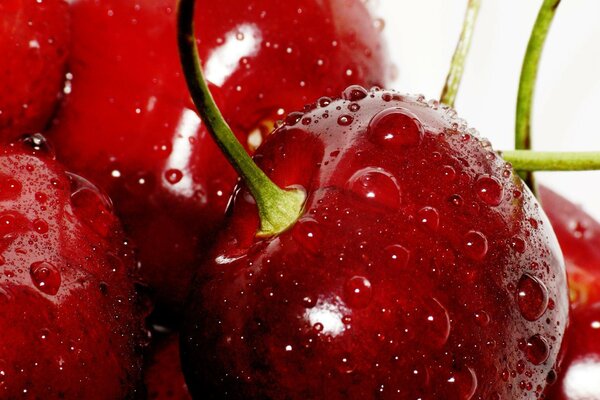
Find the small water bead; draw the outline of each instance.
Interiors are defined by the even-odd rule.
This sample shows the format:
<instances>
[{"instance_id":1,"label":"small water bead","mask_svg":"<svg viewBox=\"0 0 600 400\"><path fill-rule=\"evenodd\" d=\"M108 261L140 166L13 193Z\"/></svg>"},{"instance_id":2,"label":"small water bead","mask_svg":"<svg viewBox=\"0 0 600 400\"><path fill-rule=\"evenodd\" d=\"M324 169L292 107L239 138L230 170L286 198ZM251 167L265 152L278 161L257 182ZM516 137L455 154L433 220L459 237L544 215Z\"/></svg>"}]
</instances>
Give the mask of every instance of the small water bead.
<instances>
[{"instance_id":1,"label":"small water bead","mask_svg":"<svg viewBox=\"0 0 600 400\"><path fill-rule=\"evenodd\" d=\"M48 232L48 225L45 221L40 219L36 219L33 223L34 230L38 233L40 234L44 234Z\"/></svg>"},{"instance_id":2,"label":"small water bead","mask_svg":"<svg viewBox=\"0 0 600 400\"><path fill-rule=\"evenodd\" d=\"M367 278L360 276L354 276L345 283L344 288L344 299L347 305L354 308L361 308L366 307L370 303L372 296L372 287L370 282Z\"/></svg>"},{"instance_id":3,"label":"small water bead","mask_svg":"<svg viewBox=\"0 0 600 400\"><path fill-rule=\"evenodd\" d=\"M415 326L419 326L419 335L418 339L427 346L433 348L442 348L447 342L450 334L451 326L449 315L447 310L436 298L430 298L422 303L416 311L418 320Z\"/></svg>"},{"instance_id":4,"label":"small water bead","mask_svg":"<svg viewBox=\"0 0 600 400\"><path fill-rule=\"evenodd\" d=\"M369 203L383 206L392 209L396 209L400 206L401 200L401 190L394 176L381 168L373 167L367 167L356 172L349 180L347 186L350 190L358 195Z\"/></svg>"},{"instance_id":5,"label":"small water bead","mask_svg":"<svg viewBox=\"0 0 600 400\"><path fill-rule=\"evenodd\" d=\"M54 159L55 157L54 151L48 141L43 135L39 133L27 135L21 139L23 144L37 152L46 154L47 155Z\"/></svg>"},{"instance_id":6,"label":"small water bead","mask_svg":"<svg viewBox=\"0 0 600 400\"><path fill-rule=\"evenodd\" d=\"M346 100L353 101L358 101L363 99L367 97L368 93L366 89L361 86L357 85L352 85L345 89L342 94L342 98Z\"/></svg>"},{"instance_id":7,"label":"small water bead","mask_svg":"<svg viewBox=\"0 0 600 400\"><path fill-rule=\"evenodd\" d=\"M414 146L420 144L424 133L424 129L419 120L408 111L400 108L390 108L380 112L371 119L368 129L370 139L375 143L388 147L395 148L402 148L408 146Z\"/></svg>"},{"instance_id":8,"label":"small water bead","mask_svg":"<svg viewBox=\"0 0 600 400\"><path fill-rule=\"evenodd\" d=\"M426 206L420 209L417 213L417 220L424 226L433 231L437 231L439 227L440 216L438 210L433 207Z\"/></svg>"},{"instance_id":9,"label":"small water bead","mask_svg":"<svg viewBox=\"0 0 600 400\"><path fill-rule=\"evenodd\" d=\"M521 238L517 236L516 236L511 239L510 244L511 248L512 248L519 253L523 254L526 248L526 245L525 241Z\"/></svg>"},{"instance_id":10,"label":"small water bead","mask_svg":"<svg viewBox=\"0 0 600 400\"><path fill-rule=\"evenodd\" d=\"M488 313L482 310L480 310L474 313L475 322L479 325L479 326L484 327L490 324L490 317Z\"/></svg>"},{"instance_id":11,"label":"small water bead","mask_svg":"<svg viewBox=\"0 0 600 400\"><path fill-rule=\"evenodd\" d=\"M328 97L321 97L317 102L317 104L321 107L327 107L330 103L331 105L332 99Z\"/></svg>"},{"instance_id":12,"label":"small water bead","mask_svg":"<svg viewBox=\"0 0 600 400\"><path fill-rule=\"evenodd\" d=\"M360 110L360 105L356 103L351 103L348 105L348 109L353 112L356 112Z\"/></svg>"},{"instance_id":13,"label":"small water bead","mask_svg":"<svg viewBox=\"0 0 600 400\"><path fill-rule=\"evenodd\" d=\"M466 369L452 371L445 382L452 388L447 391L449 393L456 393L457 398L461 400L470 400L474 395L477 389L478 385L477 377L473 369L467 367Z\"/></svg>"},{"instance_id":14,"label":"small water bead","mask_svg":"<svg viewBox=\"0 0 600 400\"><path fill-rule=\"evenodd\" d=\"M504 188L498 181L495 177L489 176L482 176L477 179L475 184L475 188L477 195L482 201L491 206L495 206L499 205L502 201L504 194Z\"/></svg>"},{"instance_id":15,"label":"small water bead","mask_svg":"<svg viewBox=\"0 0 600 400\"><path fill-rule=\"evenodd\" d=\"M520 279L517 288L517 301L520 312L524 318L530 321L538 320L545 312L548 306L548 290L542 281L532 275L525 273Z\"/></svg>"},{"instance_id":16,"label":"small water bead","mask_svg":"<svg viewBox=\"0 0 600 400\"><path fill-rule=\"evenodd\" d=\"M348 115L341 115L338 119L337 121L339 125L343 126L347 126L351 124L352 123L354 119L352 116Z\"/></svg>"},{"instance_id":17,"label":"small water bead","mask_svg":"<svg viewBox=\"0 0 600 400\"><path fill-rule=\"evenodd\" d=\"M18 181L8 176L4 175L0 175L0 201L3 200L15 199L21 194L22 188L22 184Z\"/></svg>"},{"instance_id":18,"label":"small water bead","mask_svg":"<svg viewBox=\"0 0 600 400\"><path fill-rule=\"evenodd\" d=\"M385 258L386 264L390 267L397 269L403 269L407 266L409 259L410 255L410 251L404 247L400 245L391 245L384 248Z\"/></svg>"},{"instance_id":19,"label":"small water bead","mask_svg":"<svg viewBox=\"0 0 600 400\"><path fill-rule=\"evenodd\" d=\"M466 233L463 239L463 247L466 255L470 258L476 261L480 261L484 259L487 254L488 250L488 242L486 236L481 232L472 230Z\"/></svg>"},{"instance_id":20,"label":"small water bead","mask_svg":"<svg viewBox=\"0 0 600 400\"><path fill-rule=\"evenodd\" d=\"M102 236L106 236L110 230L114 220L112 216L112 201L100 189L85 179L75 174L67 173L71 184L71 203L76 214L80 218L95 231Z\"/></svg>"},{"instance_id":21,"label":"small water bead","mask_svg":"<svg viewBox=\"0 0 600 400\"><path fill-rule=\"evenodd\" d=\"M170 169L166 171L165 172L165 178L167 182L173 185L178 183L179 182L180 182L183 177L183 174L181 170L177 169Z\"/></svg>"},{"instance_id":22,"label":"small water bead","mask_svg":"<svg viewBox=\"0 0 600 400\"><path fill-rule=\"evenodd\" d=\"M356 367L352 355L349 353L344 353L340 358L339 368L342 373L344 373L349 374L353 372Z\"/></svg>"},{"instance_id":23,"label":"small water bead","mask_svg":"<svg viewBox=\"0 0 600 400\"><path fill-rule=\"evenodd\" d=\"M292 235L293 239L312 254L316 254L319 252L321 239L321 234L319 224L317 221L311 218L304 217L296 222L296 223L292 229Z\"/></svg>"},{"instance_id":24,"label":"small water bead","mask_svg":"<svg viewBox=\"0 0 600 400\"><path fill-rule=\"evenodd\" d=\"M538 334L535 334L527 340L526 345L524 351L527 358L531 363L535 365L539 365L543 363L548 359L550 351L549 345L546 339L542 336Z\"/></svg>"},{"instance_id":25,"label":"small water bead","mask_svg":"<svg viewBox=\"0 0 600 400\"><path fill-rule=\"evenodd\" d=\"M288 114L284 121L285 121L286 124L292 126L299 122L304 115L302 112L290 112L292 113Z\"/></svg>"},{"instance_id":26,"label":"small water bead","mask_svg":"<svg viewBox=\"0 0 600 400\"><path fill-rule=\"evenodd\" d=\"M31 263L30 270L30 275L33 283L39 290L49 295L55 295L59 290L61 282L61 276L59 270L52 264L45 261Z\"/></svg>"},{"instance_id":27,"label":"small water bead","mask_svg":"<svg viewBox=\"0 0 600 400\"><path fill-rule=\"evenodd\" d=\"M446 182L450 182L454 181L456 177L456 173L455 169L451 166L450 165L446 165L442 167L441 172L442 177Z\"/></svg>"}]
</instances>

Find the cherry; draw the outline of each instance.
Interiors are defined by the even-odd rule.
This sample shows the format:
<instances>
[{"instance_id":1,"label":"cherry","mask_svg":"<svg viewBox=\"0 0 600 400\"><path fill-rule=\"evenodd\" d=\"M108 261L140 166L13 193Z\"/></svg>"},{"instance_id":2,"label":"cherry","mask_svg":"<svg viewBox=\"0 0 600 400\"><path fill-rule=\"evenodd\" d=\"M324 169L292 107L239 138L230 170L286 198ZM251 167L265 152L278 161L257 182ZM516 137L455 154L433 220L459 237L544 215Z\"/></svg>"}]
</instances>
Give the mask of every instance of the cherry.
<instances>
[{"instance_id":1,"label":"cherry","mask_svg":"<svg viewBox=\"0 0 600 400\"><path fill-rule=\"evenodd\" d=\"M107 197L84 178L67 172L53 158L40 135L0 146L0 325L0 398L83 398L87 399L126 398L135 394L141 362L140 344L145 334L143 327L144 309L137 299L134 284L134 259Z\"/></svg>"},{"instance_id":2,"label":"cherry","mask_svg":"<svg viewBox=\"0 0 600 400\"><path fill-rule=\"evenodd\" d=\"M180 305L203 250L212 240L219 225L237 177L209 138L186 93L177 55L175 0L145 0L133 2L125 0L81 0L72 4L71 90L52 132L59 158L75 171L86 175L110 194L129 234L138 245L143 277L156 292L159 305L171 307ZM379 33L361 0L309 0L301 3L272 0L252 1L206 1L196 21L202 34L199 47L211 85L220 105L234 126L239 137L251 151L279 118L319 96L337 93L352 82L366 85L383 84L390 73Z\"/></svg>"},{"instance_id":3,"label":"cherry","mask_svg":"<svg viewBox=\"0 0 600 400\"><path fill-rule=\"evenodd\" d=\"M0 65L0 75L2 79L0 85L0 137L14 139L26 132L31 133L39 132L48 124L62 91L65 78L67 53L67 44L69 35L68 14L68 6L66 0L2 0L0 4L0 52L3 56Z\"/></svg>"},{"instance_id":4,"label":"cherry","mask_svg":"<svg viewBox=\"0 0 600 400\"><path fill-rule=\"evenodd\" d=\"M167 400L189 400L191 397L187 389L180 364L179 347L179 342L178 335L173 333L167 334L162 334L155 332L155 336L150 346L150 354L146 357L144 369L144 381L146 388L148 400Z\"/></svg>"},{"instance_id":5,"label":"cherry","mask_svg":"<svg viewBox=\"0 0 600 400\"><path fill-rule=\"evenodd\" d=\"M567 319L567 295L563 261L551 227L535 200L511 169L474 130L464 130L452 109L417 97L404 96L394 92L353 88L363 98L319 101L272 133L253 157L263 171L281 188L303 188L306 194L305 206L289 228L265 234L263 202L251 177L236 191L229 219L194 284L181 335L183 367L191 393L204 398L287 399L321 398L412 399L528 398L540 394L556 362Z\"/></svg>"},{"instance_id":6,"label":"cherry","mask_svg":"<svg viewBox=\"0 0 600 400\"><path fill-rule=\"evenodd\" d=\"M551 375L549 379L553 384L548 391L547 398L553 400L574 400L600 398L600 389L596 379L600 366L600 284L600 224L582 209L544 186L540 186L539 191L544 208L551 221L560 243L565 257L569 280L571 304L572 308L570 325L564 340L565 358L559 371Z\"/></svg>"}]
</instances>

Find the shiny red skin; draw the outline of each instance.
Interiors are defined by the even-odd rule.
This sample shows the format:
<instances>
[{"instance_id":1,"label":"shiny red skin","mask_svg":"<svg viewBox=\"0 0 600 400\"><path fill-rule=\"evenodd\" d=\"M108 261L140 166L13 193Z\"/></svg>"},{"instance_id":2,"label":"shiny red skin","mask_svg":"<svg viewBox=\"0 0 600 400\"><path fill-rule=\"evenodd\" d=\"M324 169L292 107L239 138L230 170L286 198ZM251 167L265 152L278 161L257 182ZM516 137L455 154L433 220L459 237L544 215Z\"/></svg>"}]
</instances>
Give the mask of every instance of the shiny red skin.
<instances>
[{"instance_id":1,"label":"shiny red skin","mask_svg":"<svg viewBox=\"0 0 600 400\"><path fill-rule=\"evenodd\" d=\"M279 186L301 185L308 195L303 213L291 229L269 239L256 238L259 217L251 197L242 187L235 196L230 220L195 281L181 336L183 367L191 393L199 398L224 399L530 399L542 391L555 362L567 320L568 306L564 264L550 225L533 197L505 162L459 120L453 110L394 93L353 88L343 95L356 101L322 99L304 114L295 114L258 149L255 160ZM538 283L523 291L521 279Z\"/></svg>"},{"instance_id":2,"label":"shiny red skin","mask_svg":"<svg viewBox=\"0 0 600 400\"><path fill-rule=\"evenodd\" d=\"M179 336L175 333L171 333L166 336L157 333L149 347L149 353L145 360L144 375L144 381L148 400L190 400L191 398L187 388L181 368L179 349Z\"/></svg>"},{"instance_id":3,"label":"shiny red skin","mask_svg":"<svg viewBox=\"0 0 600 400\"><path fill-rule=\"evenodd\" d=\"M144 311L136 299L133 275L135 264L116 217L110 212L110 203L98 189L77 175L70 175L47 154L32 149L20 142L0 146L0 326L0 399L34 398L39 399L121 399L134 397L140 377Z\"/></svg>"},{"instance_id":4,"label":"shiny red skin","mask_svg":"<svg viewBox=\"0 0 600 400\"><path fill-rule=\"evenodd\" d=\"M588 400L600 398L600 386L598 386L598 374L600 370L600 224L580 207L542 185L540 189L541 201L555 230L565 258L569 282L572 311L571 320L564 343L565 349L565 357L560 369L556 383L550 387L547 400Z\"/></svg>"},{"instance_id":5,"label":"shiny red skin","mask_svg":"<svg viewBox=\"0 0 600 400\"><path fill-rule=\"evenodd\" d=\"M65 0L1 0L0 5L0 55L0 111L0 138L14 139L25 133L38 133L47 126L62 93L65 79L68 41L69 40L68 5Z\"/></svg>"},{"instance_id":6,"label":"shiny red skin","mask_svg":"<svg viewBox=\"0 0 600 400\"><path fill-rule=\"evenodd\" d=\"M237 176L221 154L196 115L183 79L176 46L175 0L79 0L72 5L72 89L51 133L61 160L108 191L128 232L139 248L142 275L157 295L159 306L175 307L181 305L200 257L221 223ZM295 1L263 0L198 1L196 21L202 59L206 62L207 78L213 82L212 89L225 116L244 143L248 134L265 120L278 119L277 109L293 110L323 94L337 92L352 82L368 85L383 84L389 69L382 47L380 35L361 0ZM218 71L226 71L230 74L219 78Z\"/></svg>"}]
</instances>

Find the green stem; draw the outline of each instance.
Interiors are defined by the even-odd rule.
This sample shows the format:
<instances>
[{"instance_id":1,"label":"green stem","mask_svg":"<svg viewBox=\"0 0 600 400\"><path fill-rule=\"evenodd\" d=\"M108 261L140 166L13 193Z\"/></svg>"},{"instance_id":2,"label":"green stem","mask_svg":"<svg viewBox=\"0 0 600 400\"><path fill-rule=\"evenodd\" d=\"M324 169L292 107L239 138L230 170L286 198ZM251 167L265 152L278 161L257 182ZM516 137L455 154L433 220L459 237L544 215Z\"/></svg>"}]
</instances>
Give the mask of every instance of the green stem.
<instances>
[{"instance_id":1,"label":"green stem","mask_svg":"<svg viewBox=\"0 0 600 400\"><path fill-rule=\"evenodd\" d=\"M452 59L450 69L446 79L446 82L441 95L440 101L454 108L455 101L462 78L464 70L465 61L469 51L475 26L479 12L481 0L469 0L464 20L461 34Z\"/></svg>"},{"instance_id":2,"label":"green stem","mask_svg":"<svg viewBox=\"0 0 600 400\"><path fill-rule=\"evenodd\" d=\"M516 110L515 143L516 150L526 150L531 148L531 123L533 100L535 87L540 60L549 29L561 0L544 0L539 12L531 34L523 62L520 79ZM520 175L535 193L535 185L532 173L528 173Z\"/></svg>"},{"instance_id":3,"label":"green stem","mask_svg":"<svg viewBox=\"0 0 600 400\"><path fill-rule=\"evenodd\" d=\"M306 194L300 189L283 190L271 181L258 167L247 153L225 121L212 96L203 75L200 58L197 48L194 30L194 0L180 0L178 18L178 41L182 66L189 90L195 105L209 131L231 164L243 179L256 201L259 213L261 226L257 235L262 236L273 236L289 228L298 218L301 213Z\"/></svg>"},{"instance_id":4,"label":"green stem","mask_svg":"<svg viewBox=\"0 0 600 400\"><path fill-rule=\"evenodd\" d=\"M600 169L600 152L542 152L527 150L514 150L512 151L505 151L499 152L503 159L512 164L514 170L519 171L575 171L596 170Z\"/></svg>"}]
</instances>

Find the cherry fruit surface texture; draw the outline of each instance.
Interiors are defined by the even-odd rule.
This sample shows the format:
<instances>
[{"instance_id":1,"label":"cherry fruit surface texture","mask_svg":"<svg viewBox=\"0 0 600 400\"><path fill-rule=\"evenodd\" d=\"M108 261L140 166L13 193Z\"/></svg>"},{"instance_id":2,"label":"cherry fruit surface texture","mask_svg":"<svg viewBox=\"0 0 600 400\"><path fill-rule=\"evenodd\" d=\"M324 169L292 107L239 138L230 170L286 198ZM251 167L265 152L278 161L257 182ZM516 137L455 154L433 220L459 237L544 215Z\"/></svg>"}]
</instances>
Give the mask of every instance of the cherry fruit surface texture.
<instances>
[{"instance_id":1,"label":"cherry fruit surface texture","mask_svg":"<svg viewBox=\"0 0 600 400\"><path fill-rule=\"evenodd\" d=\"M556 233L565 257L569 282L572 311L570 324L564 342L565 356L557 375L553 375L551 380L553 384L549 390L547 398L551 400L583 400L600 398L600 385L597 378L600 372L600 224L581 208L563 197L542 186L540 192L542 202Z\"/></svg>"},{"instance_id":2,"label":"cherry fruit surface texture","mask_svg":"<svg viewBox=\"0 0 600 400\"><path fill-rule=\"evenodd\" d=\"M76 172L83 174L106 190L114 201L127 231L139 247L142 275L157 293L159 305L178 306L182 303L203 248L210 242L222 220L237 176L220 153L194 110L183 79L177 49L176 0L145 0L133 2L128 0L79 0L72 5L71 92L51 132L60 159ZM200 56L217 102L238 136L251 149L261 141L261 134L269 131L274 121L322 94L337 93L349 84L382 85L390 70L382 46L380 34L361 0L296 1L262 0L236 1L199 1L196 20Z\"/></svg>"},{"instance_id":3,"label":"cherry fruit surface texture","mask_svg":"<svg viewBox=\"0 0 600 400\"><path fill-rule=\"evenodd\" d=\"M68 4L63 0L1 0L0 6L0 52L2 56L0 60L0 138L16 138L22 134L39 132L47 125L62 92L65 78L69 33Z\"/></svg>"},{"instance_id":4,"label":"cherry fruit surface texture","mask_svg":"<svg viewBox=\"0 0 600 400\"><path fill-rule=\"evenodd\" d=\"M541 393L556 360L567 319L567 290L563 262L553 231L535 200L509 166L451 110L424 99L353 86L344 91L341 99L322 98L303 112L290 114L285 125L273 133L255 155L256 162L281 188L299 184L308 192L305 210L291 229L271 239L257 239L258 218L255 203L243 187L237 191L230 219L194 285L181 336L184 371L192 394L205 398L288 399L324 398L331 399L530 399Z\"/></svg>"},{"instance_id":5,"label":"cherry fruit surface texture","mask_svg":"<svg viewBox=\"0 0 600 400\"><path fill-rule=\"evenodd\" d=\"M42 137L32 136L0 148L0 325L0 398L84 398L88 399L127 398L134 393L141 369L140 344L144 334L142 309L136 300L133 273L135 264L107 198L97 188L81 177L67 173L47 152Z\"/></svg>"}]
</instances>

